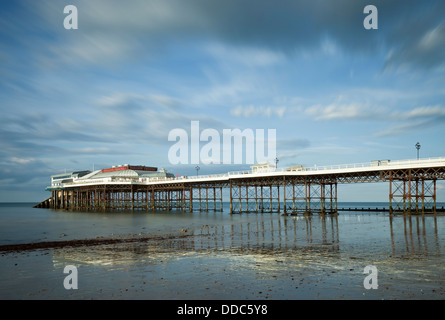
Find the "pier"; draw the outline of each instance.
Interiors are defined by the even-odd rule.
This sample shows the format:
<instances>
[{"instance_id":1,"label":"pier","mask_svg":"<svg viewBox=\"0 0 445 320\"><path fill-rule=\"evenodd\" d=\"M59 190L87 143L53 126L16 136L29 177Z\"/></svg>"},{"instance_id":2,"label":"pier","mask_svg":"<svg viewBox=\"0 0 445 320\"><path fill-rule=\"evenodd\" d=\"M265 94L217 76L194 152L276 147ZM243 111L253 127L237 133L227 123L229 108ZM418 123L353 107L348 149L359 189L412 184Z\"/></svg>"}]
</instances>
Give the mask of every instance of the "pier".
<instances>
[{"instance_id":1,"label":"pier","mask_svg":"<svg viewBox=\"0 0 445 320\"><path fill-rule=\"evenodd\" d=\"M445 158L431 158L429 159L394 161L382 160L365 163L341 165L305 167L298 165L287 168L278 169L271 165L265 164L253 166L251 170L190 177L176 177L171 173L151 167L125 165L93 171L81 171L51 176L51 186L45 188L51 192L51 197L36 206L55 209L90 211L162 210L205 211L223 211L223 202L229 202L230 214L241 213L324 214L336 214L339 210L337 200L340 185L356 183L388 183L389 213L418 214L435 213L439 210L436 206L437 191L436 182L445 179Z\"/></svg>"}]
</instances>

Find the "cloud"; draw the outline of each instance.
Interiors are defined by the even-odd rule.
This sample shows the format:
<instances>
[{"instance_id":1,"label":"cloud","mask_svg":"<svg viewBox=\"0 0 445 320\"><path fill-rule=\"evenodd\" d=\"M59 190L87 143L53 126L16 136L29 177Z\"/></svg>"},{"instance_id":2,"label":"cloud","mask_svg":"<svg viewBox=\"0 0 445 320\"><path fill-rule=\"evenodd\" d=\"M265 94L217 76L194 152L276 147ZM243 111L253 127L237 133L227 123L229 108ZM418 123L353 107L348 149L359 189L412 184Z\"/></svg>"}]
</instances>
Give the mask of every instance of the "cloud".
<instances>
[{"instance_id":1,"label":"cloud","mask_svg":"<svg viewBox=\"0 0 445 320\"><path fill-rule=\"evenodd\" d=\"M395 112L387 117L391 119L398 123L398 124L391 126L387 129L376 133L375 136L382 137L402 135L408 133L419 132L441 124L445 124L445 107L441 106L423 106L407 111L400 112L402 111Z\"/></svg>"},{"instance_id":2,"label":"cloud","mask_svg":"<svg viewBox=\"0 0 445 320\"><path fill-rule=\"evenodd\" d=\"M377 137L389 137L401 135L411 132L418 132L425 129L429 128L436 121L430 120L425 120L421 121L417 121L405 123L393 126L388 128L388 129L375 133L376 138Z\"/></svg>"},{"instance_id":3,"label":"cloud","mask_svg":"<svg viewBox=\"0 0 445 320\"><path fill-rule=\"evenodd\" d=\"M305 113L309 115L314 116L316 120L328 120L351 119L371 119L382 118L381 112L370 106L359 104L352 103L348 104L335 103L325 106L317 105L306 108Z\"/></svg>"},{"instance_id":4,"label":"cloud","mask_svg":"<svg viewBox=\"0 0 445 320\"><path fill-rule=\"evenodd\" d=\"M196 90L192 90L191 92L186 94L187 105L190 106L203 109L211 107L225 107L238 104L250 95L256 94L256 88L253 82L255 81L244 75L230 75L231 78L227 81L217 79L211 75L207 75L210 79L210 84L207 84L204 88L200 88Z\"/></svg>"},{"instance_id":5,"label":"cloud","mask_svg":"<svg viewBox=\"0 0 445 320\"><path fill-rule=\"evenodd\" d=\"M408 119L417 118L436 118L445 117L445 107L438 105L434 106L425 106L419 107L409 111L398 113L400 114L396 114L402 118Z\"/></svg>"},{"instance_id":6,"label":"cloud","mask_svg":"<svg viewBox=\"0 0 445 320\"><path fill-rule=\"evenodd\" d=\"M387 70L395 69L402 70L409 68L431 70L434 68L441 68L442 71L445 66L445 58L443 53L445 50L445 18L442 16L445 9L445 4L442 2L436 2L431 7L431 11L426 12L420 17L416 17L416 23L412 25L408 22L402 29L397 31L397 35L393 37L395 44L388 53L384 67Z\"/></svg>"},{"instance_id":7,"label":"cloud","mask_svg":"<svg viewBox=\"0 0 445 320\"><path fill-rule=\"evenodd\" d=\"M312 143L308 139L298 138L281 138L283 139L278 139L276 143L277 147L277 156L279 160L283 163L281 164L290 163L303 153L303 151L310 147Z\"/></svg>"},{"instance_id":8,"label":"cloud","mask_svg":"<svg viewBox=\"0 0 445 320\"><path fill-rule=\"evenodd\" d=\"M147 105L152 105L154 104L158 107L165 110L169 110L180 109L183 103L180 99L172 97L166 95L156 94L141 94L129 92L112 92L111 94L103 96L95 100L95 104L102 108L108 108L109 110L123 108L127 110L131 109L140 110L144 104Z\"/></svg>"},{"instance_id":9,"label":"cloud","mask_svg":"<svg viewBox=\"0 0 445 320\"><path fill-rule=\"evenodd\" d=\"M69 3L78 6L79 18L79 29L74 32L69 32L63 28L63 4L48 0L33 2L22 0L14 4L17 8L11 11L11 19L3 20L0 35L9 39L12 33L24 51L34 51L31 61L7 55L14 66L20 63L48 66L55 65L80 67L79 64L120 68L117 62L152 61L178 49L204 48L204 52L220 59L225 57L230 61L248 66L266 66L273 65L300 54L311 55L318 52L328 56L341 54L347 56L357 54L367 57L375 57L381 53L387 56L384 68L388 70L402 66L413 66L430 69L444 64L445 22L443 15L445 4L441 1L396 0L392 1L376 0L372 3L379 9L379 29L372 32L363 28L363 9L368 3L361 1L339 0L331 3L322 0L308 1L282 0L278 5L271 0L223 1L190 0L186 2L179 0L134 0L127 4L117 0L74 0ZM9 47L11 41L4 41L4 46Z\"/></svg>"},{"instance_id":10,"label":"cloud","mask_svg":"<svg viewBox=\"0 0 445 320\"><path fill-rule=\"evenodd\" d=\"M220 130L227 127L223 122L215 117L200 113L194 113L179 106L188 103L185 101L164 95L152 94L141 95L130 93L113 93L109 96L103 96L95 101L101 109L100 116L95 121L93 126L98 128L108 136L119 136L115 140L121 142L130 141L133 143L143 143L165 145L169 132L174 129L179 128L190 130L190 122L195 120L200 121L202 126L213 128Z\"/></svg>"},{"instance_id":11,"label":"cloud","mask_svg":"<svg viewBox=\"0 0 445 320\"><path fill-rule=\"evenodd\" d=\"M60 35L65 34L65 46L53 45L52 50L63 49L65 59L75 58L95 62L132 55L143 56L150 53L160 53L173 42L186 42L212 40L234 47L241 45L244 49L235 50L230 56L248 63L267 64L281 59L282 55L272 52L282 52L288 54L311 48L324 50L328 53L340 49L344 52L374 53L385 45L389 46L393 39L389 39L390 32L401 22L408 7L410 13L426 7L417 1L373 1L381 13L379 33L366 32L363 27L365 2L341 0L333 2L319 0L307 2L303 1L283 0L277 5L274 1L264 0L249 0L245 1L231 0L222 2L216 1L192 0L186 2L178 0L134 0L129 3L123 3L117 0L95 1L72 0L70 4L77 5L79 13L79 29L68 36L61 26L61 11L60 4L49 1L40 1L31 8L42 14L42 19ZM250 62L246 59L252 51L248 47L259 49ZM434 13L434 7L430 10L421 10L431 17ZM220 54L223 47L212 48L214 53Z\"/></svg>"},{"instance_id":12,"label":"cloud","mask_svg":"<svg viewBox=\"0 0 445 320\"><path fill-rule=\"evenodd\" d=\"M337 101L328 105L316 105L305 108L304 112L318 121L322 120L327 121L341 120L372 121L376 123L385 123L386 129L374 133L374 137L384 137L402 135L411 132L417 132L445 123L445 107L441 105L415 107L410 109L390 108L385 108L378 106L378 100L372 103L366 105L359 102L352 102L344 103L341 98Z\"/></svg>"},{"instance_id":13,"label":"cloud","mask_svg":"<svg viewBox=\"0 0 445 320\"><path fill-rule=\"evenodd\" d=\"M32 158L28 159L24 159L15 157L12 157L12 162L20 164L27 164L31 163L35 161L36 160Z\"/></svg>"},{"instance_id":14,"label":"cloud","mask_svg":"<svg viewBox=\"0 0 445 320\"><path fill-rule=\"evenodd\" d=\"M82 148L78 148L68 149L67 152L80 155L90 154L91 155L101 155L106 154L111 155L116 154L116 150L112 148L106 147L86 147Z\"/></svg>"},{"instance_id":15,"label":"cloud","mask_svg":"<svg viewBox=\"0 0 445 320\"><path fill-rule=\"evenodd\" d=\"M273 116L278 116L276 117L282 118L286 111L286 107L282 106L278 107L279 106L257 106L252 105L248 106L239 106L230 110L230 114L236 116L240 116L248 118L255 116L261 116L269 118Z\"/></svg>"},{"instance_id":16,"label":"cloud","mask_svg":"<svg viewBox=\"0 0 445 320\"><path fill-rule=\"evenodd\" d=\"M34 137L36 140L31 140L29 136L23 134L19 134L5 131L0 131L0 160L5 159L9 159L14 156L17 159L25 159L29 157L37 157L43 154L47 155L60 153L64 149L47 143L42 143L38 138Z\"/></svg>"},{"instance_id":17,"label":"cloud","mask_svg":"<svg viewBox=\"0 0 445 320\"><path fill-rule=\"evenodd\" d=\"M148 95L148 99L154 102L158 105L165 108L174 110L182 107L183 102L179 99L172 97L170 97L165 95L153 94Z\"/></svg>"},{"instance_id":18,"label":"cloud","mask_svg":"<svg viewBox=\"0 0 445 320\"><path fill-rule=\"evenodd\" d=\"M222 61L246 67L262 67L273 66L285 62L287 58L282 52L269 49L270 48L256 47L251 47L239 45L235 46L224 45L220 43L212 44L207 47L207 51L218 61Z\"/></svg>"},{"instance_id":19,"label":"cloud","mask_svg":"<svg viewBox=\"0 0 445 320\"><path fill-rule=\"evenodd\" d=\"M51 173L51 169L45 161L34 159L25 159L14 157L7 160L0 160L1 165L0 170L0 188L2 189L5 187L11 186L17 187L18 184L21 187L28 188L30 187L25 185L36 179L43 179L48 180Z\"/></svg>"},{"instance_id":20,"label":"cloud","mask_svg":"<svg viewBox=\"0 0 445 320\"><path fill-rule=\"evenodd\" d=\"M286 166L290 164L295 164L296 159L303 154L304 150L306 150L311 146L311 142L307 139L301 138L280 138L282 139L277 139L276 144L276 157L278 158L279 162L278 166L283 165L281 166ZM270 159L271 163L275 159Z\"/></svg>"}]
</instances>

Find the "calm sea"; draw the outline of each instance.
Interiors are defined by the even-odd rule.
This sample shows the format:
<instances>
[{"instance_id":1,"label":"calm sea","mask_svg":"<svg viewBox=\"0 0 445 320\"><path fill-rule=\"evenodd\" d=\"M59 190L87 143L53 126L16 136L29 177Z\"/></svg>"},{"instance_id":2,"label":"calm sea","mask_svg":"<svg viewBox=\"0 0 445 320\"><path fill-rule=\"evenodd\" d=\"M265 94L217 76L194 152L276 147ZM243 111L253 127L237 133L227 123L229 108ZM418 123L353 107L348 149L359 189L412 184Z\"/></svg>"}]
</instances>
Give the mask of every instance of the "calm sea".
<instances>
[{"instance_id":1,"label":"calm sea","mask_svg":"<svg viewBox=\"0 0 445 320\"><path fill-rule=\"evenodd\" d=\"M0 203L0 244L14 244L47 241L75 239L94 238L98 236L107 236L159 232L173 232L186 229L192 230L200 228L204 225L220 226L227 225L235 225L255 221L281 219L279 214L229 214L228 203L224 203L224 212L183 212L174 210L169 212L114 212L110 213L96 212L71 212L32 208L36 203ZM339 208L386 208L388 203L372 202L366 203L360 202L346 202L337 204ZM373 217L381 216L382 212L363 213L359 212L344 212L341 216L364 215L370 219L378 219ZM387 216L386 212L383 216Z\"/></svg>"}]
</instances>

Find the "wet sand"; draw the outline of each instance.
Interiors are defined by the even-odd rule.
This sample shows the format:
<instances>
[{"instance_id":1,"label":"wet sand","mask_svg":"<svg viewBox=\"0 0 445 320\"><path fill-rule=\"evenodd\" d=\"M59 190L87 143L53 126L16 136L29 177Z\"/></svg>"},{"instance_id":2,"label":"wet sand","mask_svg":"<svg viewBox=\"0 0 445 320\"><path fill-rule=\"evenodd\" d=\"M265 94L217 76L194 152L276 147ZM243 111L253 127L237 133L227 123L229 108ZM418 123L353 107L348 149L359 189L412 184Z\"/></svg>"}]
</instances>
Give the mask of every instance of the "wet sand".
<instances>
[{"instance_id":1,"label":"wet sand","mask_svg":"<svg viewBox=\"0 0 445 320\"><path fill-rule=\"evenodd\" d=\"M5 245L0 245L0 253L21 252L45 249L55 249L70 248L92 246L115 244L122 244L140 242L140 243L155 240L160 240L164 241L166 240L186 237L190 235L182 235L178 233L176 234L152 235L148 234L144 235L140 234L138 235L134 234L121 236L107 237L102 236L90 239L77 239L54 241L49 241L25 243Z\"/></svg>"},{"instance_id":2,"label":"wet sand","mask_svg":"<svg viewBox=\"0 0 445 320\"><path fill-rule=\"evenodd\" d=\"M146 299L159 300L194 299L206 300L231 299L239 300L258 299L272 300L319 299L416 299L440 300L445 298L445 275L443 265L443 217L406 218L397 216L392 222L386 216L358 215L346 217L276 217L237 224L217 225L203 225L196 228L174 232L155 232L103 237L0 246L0 267L1 299ZM78 290L66 290L62 284L66 275L62 271L67 264L78 268ZM378 289L364 288L364 268L369 265L377 266L378 273Z\"/></svg>"}]
</instances>

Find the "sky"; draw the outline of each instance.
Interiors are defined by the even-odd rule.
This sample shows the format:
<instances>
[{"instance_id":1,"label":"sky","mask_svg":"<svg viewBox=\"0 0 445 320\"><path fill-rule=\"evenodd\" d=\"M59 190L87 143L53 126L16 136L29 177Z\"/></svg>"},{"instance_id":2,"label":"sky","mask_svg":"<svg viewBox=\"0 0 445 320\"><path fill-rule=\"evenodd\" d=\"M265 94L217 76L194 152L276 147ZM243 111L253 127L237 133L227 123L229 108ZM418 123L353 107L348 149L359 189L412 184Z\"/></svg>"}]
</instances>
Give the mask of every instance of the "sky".
<instances>
[{"instance_id":1,"label":"sky","mask_svg":"<svg viewBox=\"0 0 445 320\"><path fill-rule=\"evenodd\" d=\"M276 155L279 169L300 163L305 166L360 163L383 159L401 160L417 158L416 142L421 142L420 158L445 157L444 131L445 125L445 1L421 1L337 0L333 1L259 0L135 0L129 1L19 0L0 3L0 201L42 201L49 195L44 189L50 182L50 175L78 170L92 170L123 164L156 166L178 175L195 175L195 164L171 164L168 154L175 142L167 140L170 131L181 128L190 134L192 121L199 121L200 130L213 129L222 135L224 129L276 130ZM347 201L388 201L388 184L367 184L367 186L339 186L339 199ZM200 175L249 169L250 163L200 164ZM364 29L365 7L370 3L377 8L377 29ZM77 9L78 29L66 29L64 7L73 4ZM445 186L441 181L438 185L438 200L445 201Z\"/></svg>"}]
</instances>

